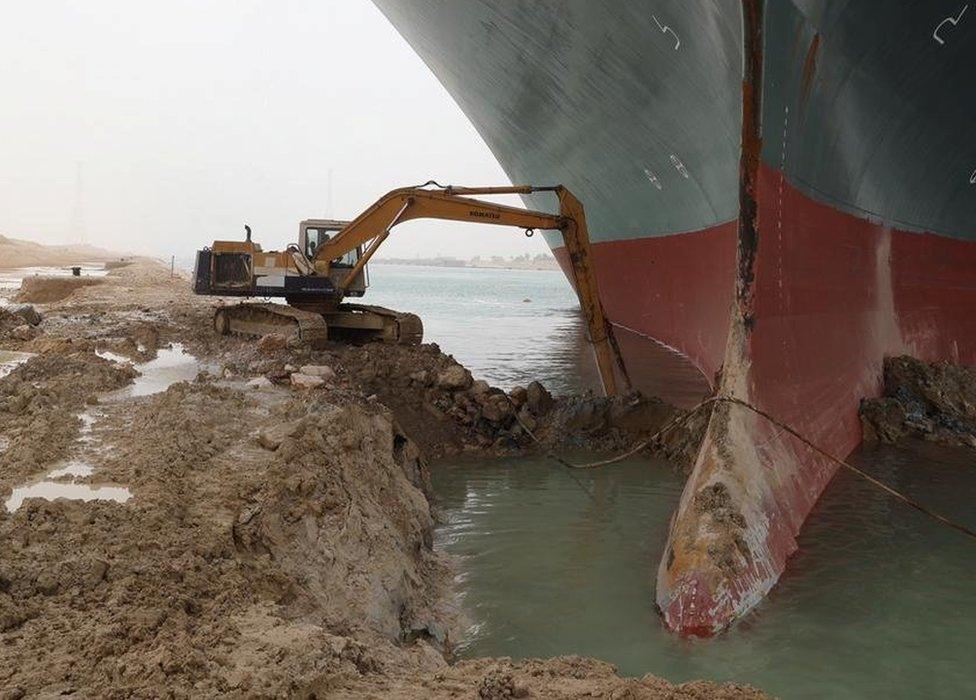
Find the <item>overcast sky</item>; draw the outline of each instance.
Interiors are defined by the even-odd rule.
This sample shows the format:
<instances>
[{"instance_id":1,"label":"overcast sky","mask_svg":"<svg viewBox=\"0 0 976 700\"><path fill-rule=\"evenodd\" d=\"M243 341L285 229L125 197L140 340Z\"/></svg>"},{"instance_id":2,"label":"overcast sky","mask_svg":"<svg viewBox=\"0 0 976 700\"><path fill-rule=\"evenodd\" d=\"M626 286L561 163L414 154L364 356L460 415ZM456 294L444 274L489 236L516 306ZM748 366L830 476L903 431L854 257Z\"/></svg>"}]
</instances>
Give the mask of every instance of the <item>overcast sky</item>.
<instances>
[{"instance_id":1,"label":"overcast sky","mask_svg":"<svg viewBox=\"0 0 976 700\"><path fill-rule=\"evenodd\" d=\"M278 248L295 239L299 219L315 217L351 218L388 189L433 179L460 184L503 184L509 182L480 137L427 68L369 0L201 1L134 2L121 0L4 0L0 39L0 234L45 242L87 242L116 249L188 256L214 239L241 238L245 220L266 249ZM546 250L540 236L528 240L515 230L434 222L410 222L384 244L385 256L518 254Z\"/></svg>"}]
</instances>

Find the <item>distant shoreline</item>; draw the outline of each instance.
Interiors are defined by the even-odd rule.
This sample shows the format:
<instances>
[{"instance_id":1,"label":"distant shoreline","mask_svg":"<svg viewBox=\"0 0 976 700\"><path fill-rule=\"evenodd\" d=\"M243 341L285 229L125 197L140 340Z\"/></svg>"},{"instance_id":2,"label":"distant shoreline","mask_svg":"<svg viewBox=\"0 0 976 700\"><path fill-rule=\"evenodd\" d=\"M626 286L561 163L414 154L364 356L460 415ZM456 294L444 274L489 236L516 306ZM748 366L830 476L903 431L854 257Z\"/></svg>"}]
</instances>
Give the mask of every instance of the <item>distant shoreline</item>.
<instances>
[{"instance_id":1,"label":"distant shoreline","mask_svg":"<svg viewBox=\"0 0 976 700\"><path fill-rule=\"evenodd\" d=\"M375 265L400 265L455 268L497 269L544 271L560 271L559 265L553 257L545 254L540 254L535 256L523 256L508 258L497 256L486 258L459 259L446 257L426 258L377 258L371 262Z\"/></svg>"}]
</instances>

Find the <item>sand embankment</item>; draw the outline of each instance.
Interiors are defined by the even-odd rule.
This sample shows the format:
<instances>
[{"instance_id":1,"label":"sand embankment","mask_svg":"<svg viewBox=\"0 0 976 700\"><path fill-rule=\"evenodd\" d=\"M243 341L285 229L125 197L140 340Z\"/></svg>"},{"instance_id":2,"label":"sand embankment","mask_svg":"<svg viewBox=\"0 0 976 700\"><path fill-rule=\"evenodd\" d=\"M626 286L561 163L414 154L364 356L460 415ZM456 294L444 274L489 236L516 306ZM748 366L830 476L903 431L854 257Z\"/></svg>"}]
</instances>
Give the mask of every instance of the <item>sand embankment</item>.
<instances>
[{"instance_id":1,"label":"sand embankment","mask_svg":"<svg viewBox=\"0 0 976 700\"><path fill-rule=\"evenodd\" d=\"M120 259L120 255L104 249L88 245L60 245L48 246L29 241L11 238L0 235L0 268L12 268L38 266L55 266L76 264L86 262L103 262Z\"/></svg>"}]
</instances>

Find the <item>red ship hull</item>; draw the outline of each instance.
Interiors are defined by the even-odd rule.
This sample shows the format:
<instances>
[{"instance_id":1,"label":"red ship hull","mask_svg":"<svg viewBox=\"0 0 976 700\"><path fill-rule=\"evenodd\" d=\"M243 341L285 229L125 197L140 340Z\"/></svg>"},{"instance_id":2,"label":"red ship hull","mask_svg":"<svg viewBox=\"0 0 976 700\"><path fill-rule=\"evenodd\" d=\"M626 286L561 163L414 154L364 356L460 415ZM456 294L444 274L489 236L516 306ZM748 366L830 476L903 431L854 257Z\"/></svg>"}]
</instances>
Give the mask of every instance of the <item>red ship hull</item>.
<instances>
[{"instance_id":1,"label":"red ship hull","mask_svg":"<svg viewBox=\"0 0 976 700\"><path fill-rule=\"evenodd\" d=\"M745 399L839 457L845 457L860 443L859 400L880 393L883 357L906 353L925 360L976 363L976 247L964 240L897 230L847 214L811 199L784 181L781 172L761 167L758 192L758 227L764 243L755 270L755 319L741 363L746 375L726 380ZM675 520L677 525L659 571L658 601L668 627L687 634L711 635L753 606L777 580L794 550L800 527L837 466L746 408L727 406L717 411ZM626 361L641 363L640 378L645 387L660 387L681 405L691 406L715 388L703 380L721 371L732 317L736 256L736 226L728 225L690 234L597 244L594 249L601 291L608 313L620 329L656 340L678 351L671 363L647 364L648 348L634 341L623 346ZM730 476L750 497L718 504L718 518L702 506L701 491ZM703 383L675 393L675 372L699 373ZM717 456L724 449L750 451L736 468ZM717 551L725 555L721 567L713 564ZM555 252L565 269L565 257L561 248ZM745 518L745 527L736 527L737 517Z\"/></svg>"}]
</instances>

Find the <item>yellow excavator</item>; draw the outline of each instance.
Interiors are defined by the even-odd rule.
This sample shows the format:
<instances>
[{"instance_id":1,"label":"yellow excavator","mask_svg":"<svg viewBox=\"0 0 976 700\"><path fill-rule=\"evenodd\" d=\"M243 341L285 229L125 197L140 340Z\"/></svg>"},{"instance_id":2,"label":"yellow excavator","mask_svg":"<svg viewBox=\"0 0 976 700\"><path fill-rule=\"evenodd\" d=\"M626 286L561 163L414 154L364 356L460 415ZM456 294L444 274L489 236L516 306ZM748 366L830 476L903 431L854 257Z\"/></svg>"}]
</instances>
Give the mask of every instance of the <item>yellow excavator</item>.
<instances>
[{"instance_id":1,"label":"yellow excavator","mask_svg":"<svg viewBox=\"0 0 976 700\"><path fill-rule=\"evenodd\" d=\"M412 219L428 218L518 227L530 235L536 230L560 230L572 269L573 283L583 312L606 394L616 394L614 357L624 376L623 366L600 302L583 206L569 190L561 186L443 187L432 181L420 186L401 188L387 193L351 222L332 220L307 220L300 223L299 241L282 252L265 251L252 240L248 226L245 241L215 241L212 246L197 252L193 291L204 295L283 298L287 304L247 303L218 307L213 321L217 333L262 336L272 332L301 339L317 346L328 340L366 341L375 340L405 344L420 344L424 332L418 316L381 307L347 303L347 297L363 297L368 283L367 264L396 225ZM554 192L560 206L557 215L475 199L471 195L531 194L540 192Z\"/></svg>"}]
</instances>

